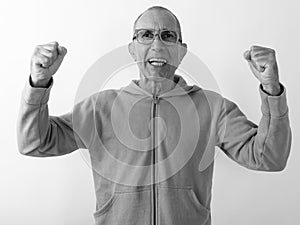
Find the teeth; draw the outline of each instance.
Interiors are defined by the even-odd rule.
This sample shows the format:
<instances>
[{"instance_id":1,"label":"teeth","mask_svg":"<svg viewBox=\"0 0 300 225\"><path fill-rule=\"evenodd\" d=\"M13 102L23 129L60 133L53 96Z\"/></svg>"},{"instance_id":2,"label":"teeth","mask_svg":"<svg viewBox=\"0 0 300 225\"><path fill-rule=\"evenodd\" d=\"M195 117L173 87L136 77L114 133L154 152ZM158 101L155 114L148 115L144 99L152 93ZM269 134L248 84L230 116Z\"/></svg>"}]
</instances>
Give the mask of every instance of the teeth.
<instances>
[{"instance_id":1,"label":"teeth","mask_svg":"<svg viewBox=\"0 0 300 225\"><path fill-rule=\"evenodd\" d=\"M158 62L167 63L167 60L160 58L152 58L148 60L150 63L154 62Z\"/></svg>"},{"instance_id":2,"label":"teeth","mask_svg":"<svg viewBox=\"0 0 300 225\"><path fill-rule=\"evenodd\" d=\"M150 58L148 61L151 65L160 67L166 64L167 62L168 61L162 58Z\"/></svg>"},{"instance_id":3,"label":"teeth","mask_svg":"<svg viewBox=\"0 0 300 225\"><path fill-rule=\"evenodd\" d=\"M150 62L151 65L158 66L162 66L166 63L160 62Z\"/></svg>"}]
</instances>

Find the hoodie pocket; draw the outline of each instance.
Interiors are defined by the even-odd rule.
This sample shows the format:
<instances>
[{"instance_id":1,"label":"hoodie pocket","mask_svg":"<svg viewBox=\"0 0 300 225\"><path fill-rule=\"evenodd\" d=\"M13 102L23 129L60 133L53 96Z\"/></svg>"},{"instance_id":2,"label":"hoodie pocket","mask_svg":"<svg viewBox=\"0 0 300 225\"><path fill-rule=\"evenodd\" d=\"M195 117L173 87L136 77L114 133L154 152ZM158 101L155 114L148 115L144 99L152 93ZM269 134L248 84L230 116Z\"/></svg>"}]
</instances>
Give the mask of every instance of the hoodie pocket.
<instances>
[{"instance_id":1,"label":"hoodie pocket","mask_svg":"<svg viewBox=\"0 0 300 225\"><path fill-rule=\"evenodd\" d=\"M99 208L94 212L95 225L107 225L105 224L114 225L150 225L150 188L146 188L141 189L137 190L119 191L115 191L109 199Z\"/></svg>"},{"instance_id":2,"label":"hoodie pocket","mask_svg":"<svg viewBox=\"0 0 300 225\"><path fill-rule=\"evenodd\" d=\"M94 216L95 218L100 216L104 214L110 209L117 198L116 194L114 194L106 201L107 202L100 207L99 209L98 206L95 212L94 211Z\"/></svg>"},{"instance_id":3,"label":"hoodie pocket","mask_svg":"<svg viewBox=\"0 0 300 225\"><path fill-rule=\"evenodd\" d=\"M159 216L160 224L184 225L187 224L193 225L194 224L205 224L208 222L210 214L210 210L203 206L197 197L195 193L191 187L160 187L159 196Z\"/></svg>"}]
</instances>

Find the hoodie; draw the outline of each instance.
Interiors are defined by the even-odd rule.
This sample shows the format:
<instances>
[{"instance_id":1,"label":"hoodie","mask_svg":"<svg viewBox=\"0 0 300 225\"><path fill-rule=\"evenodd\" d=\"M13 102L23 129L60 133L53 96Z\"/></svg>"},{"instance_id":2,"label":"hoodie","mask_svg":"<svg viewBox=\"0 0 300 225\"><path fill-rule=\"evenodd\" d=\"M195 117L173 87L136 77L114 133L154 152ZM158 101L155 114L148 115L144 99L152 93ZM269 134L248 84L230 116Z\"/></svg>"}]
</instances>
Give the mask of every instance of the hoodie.
<instances>
[{"instance_id":1,"label":"hoodie","mask_svg":"<svg viewBox=\"0 0 300 225\"><path fill-rule=\"evenodd\" d=\"M49 116L47 104L53 80L49 88L33 88L28 82L23 92L17 126L19 151L25 155L39 157L49 157L67 154L79 149L88 149L94 182L96 197L96 205L94 215L96 225L114 224L131 225L201 225L211 225L211 195L215 148L217 147L233 160L242 166L253 170L268 171L281 171L286 166L291 144L291 132L286 101L286 91L281 84L283 91L280 96L269 96L260 88L262 118L258 125L248 120L235 103L214 92L203 89L195 85L189 86L180 75L175 75L175 87L171 90L155 97L138 86L138 80L132 80L129 85L116 90L112 89L96 93L76 104L70 112L60 116Z\"/></svg>"}]
</instances>

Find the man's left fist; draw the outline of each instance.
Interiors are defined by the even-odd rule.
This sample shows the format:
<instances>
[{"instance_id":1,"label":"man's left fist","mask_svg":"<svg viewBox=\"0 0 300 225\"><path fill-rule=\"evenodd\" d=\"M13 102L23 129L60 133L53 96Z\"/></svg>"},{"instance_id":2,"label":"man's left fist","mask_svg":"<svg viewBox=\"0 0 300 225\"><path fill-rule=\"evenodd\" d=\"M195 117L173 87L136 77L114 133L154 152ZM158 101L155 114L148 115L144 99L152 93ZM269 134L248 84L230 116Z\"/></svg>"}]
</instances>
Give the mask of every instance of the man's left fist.
<instances>
[{"instance_id":1,"label":"man's left fist","mask_svg":"<svg viewBox=\"0 0 300 225\"><path fill-rule=\"evenodd\" d=\"M272 49L264 47L258 46L251 46L250 50L245 51L244 56L244 57L248 62L251 70L255 76L261 83L264 90L268 93L272 95L278 95L280 92L280 86L279 81L278 68L275 55L275 51Z\"/></svg>"}]
</instances>

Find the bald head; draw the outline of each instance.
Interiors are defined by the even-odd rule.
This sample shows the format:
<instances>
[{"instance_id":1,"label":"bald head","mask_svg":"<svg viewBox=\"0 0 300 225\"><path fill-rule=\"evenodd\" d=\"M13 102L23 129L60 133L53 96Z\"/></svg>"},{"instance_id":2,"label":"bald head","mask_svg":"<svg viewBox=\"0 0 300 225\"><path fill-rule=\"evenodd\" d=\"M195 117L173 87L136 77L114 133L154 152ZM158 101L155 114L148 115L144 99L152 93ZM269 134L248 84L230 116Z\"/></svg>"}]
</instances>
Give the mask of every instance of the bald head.
<instances>
[{"instance_id":1,"label":"bald head","mask_svg":"<svg viewBox=\"0 0 300 225\"><path fill-rule=\"evenodd\" d=\"M168 9L160 6L153 6L149 8L142 13L138 16L134 23L133 29L133 33L134 32L137 26L140 19L145 13L149 12L154 11L154 10L159 12L162 11L167 12L172 17L175 21L175 22L179 36L179 37L182 41L181 27L179 21L175 15Z\"/></svg>"}]
</instances>

